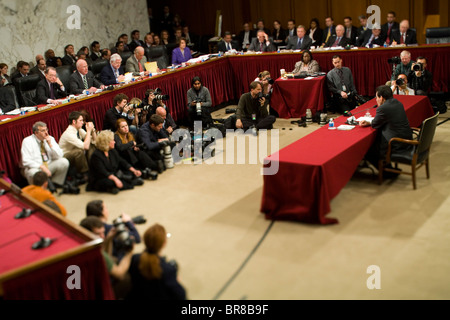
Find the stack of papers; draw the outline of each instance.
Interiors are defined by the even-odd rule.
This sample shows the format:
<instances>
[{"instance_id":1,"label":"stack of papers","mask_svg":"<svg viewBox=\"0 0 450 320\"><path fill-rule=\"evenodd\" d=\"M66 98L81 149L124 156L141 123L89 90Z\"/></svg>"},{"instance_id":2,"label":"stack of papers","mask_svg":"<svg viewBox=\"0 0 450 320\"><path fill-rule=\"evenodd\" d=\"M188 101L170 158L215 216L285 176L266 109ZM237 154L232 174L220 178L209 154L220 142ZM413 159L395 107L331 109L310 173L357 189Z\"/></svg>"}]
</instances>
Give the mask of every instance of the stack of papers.
<instances>
[{"instance_id":1,"label":"stack of papers","mask_svg":"<svg viewBox=\"0 0 450 320\"><path fill-rule=\"evenodd\" d=\"M361 122L362 121L366 121L370 123L371 123L374 118L375 117L370 117L364 116L359 118L355 121Z\"/></svg>"},{"instance_id":2,"label":"stack of papers","mask_svg":"<svg viewBox=\"0 0 450 320\"><path fill-rule=\"evenodd\" d=\"M356 127L353 125L346 125L344 124L339 126L338 125L337 130L345 130L345 131L354 129Z\"/></svg>"}]
</instances>

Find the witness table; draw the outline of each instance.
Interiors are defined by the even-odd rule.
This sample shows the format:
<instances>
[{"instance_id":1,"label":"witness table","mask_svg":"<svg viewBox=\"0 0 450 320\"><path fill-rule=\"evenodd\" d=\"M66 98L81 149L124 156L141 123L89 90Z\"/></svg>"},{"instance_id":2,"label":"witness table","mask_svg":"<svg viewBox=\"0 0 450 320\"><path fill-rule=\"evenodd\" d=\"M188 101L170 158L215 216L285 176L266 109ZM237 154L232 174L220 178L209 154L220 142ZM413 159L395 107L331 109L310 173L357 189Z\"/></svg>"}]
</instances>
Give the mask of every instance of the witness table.
<instances>
[{"instance_id":1,"label":"witness table","mask_svg":"<svg viewBox=\"0 0 450 320\"><path fill-rule=\"evenodd\" d=\"M271 99L271 107L278 112L279 118L300 118L305 116L307 108L311 109L313 115L318 111L323 110L325 100L326 100L325 94L326 76L320 76L308 80L302 79L288 79L284 80L280 78L276 80L273 86L273 91Z\"/></svg>"},{"instance_id":2,"label":"witness table","mask_svg":"<svg viewBox=\"0 0 450 320\"><path fill-rule=\"evenodd\" d=\"M10 191L10 184L0 178L0 188L9 191L0 197L0 295L3 299L38 300L50 299L55 300L97 300L114 299L114 295L101 251L101 239L97 239L83 229L73 224L60 215L50 212L40 203L25 194L16 194ZM69 266L78 266L81 289L68 288L67 281L74 271L68 272ZM48 247L39 249L32 249L33 244L42 237L54 240ZM33 210L29 217L18 219L14 217L24 208Z\"/></svg>"},{"instance_id":3,"label":"witness table","mask_svg":"<svg viewBox=\"0 0 450 320\"><path fill-rule=\"evenodd\" d=\"M47 123L50 133L58 141L60 136L68 124L68 116L71 111L86 109L93 118L97 130L101 130L105 111L112 107L114 96L119 93L125 93L129 98L136 97L143 99L147 88L161 88L163 94L169 95L170 99L166 103L175 121L179 122L187 118L187 91L191 86L191 81L194 76L200 76L204 86L209 89L214 106L233 100L237 101L242 94L249 91L249 85L262 70L269 70L273 79L280 78L280 69L284 69L289 72L294 69L294 65L300 58L300 53L266 53L246 55L226 56L176 70L141 81L124 86L113 91L105 92L92 96L85 99L39 112L35 112L0 123L0 169L5 170L8 176L16 182L22 179L19 168L21 143L25 137L31 134L32 125L37 121L43 121ZM339 53L343 59L343 65L348 67L352 70L357 90L361 95L374 96L376 87L389 79L392 71L392 66L386 61L393 56L398 56L403 49L411 51L413 60L421 55L428 58L428 68L433 74L433 91L441 91L448 92L450 80L450 45L423 45L418 47L363 49L313 52L313 58L318 61L322 71L326 72L332 69L332 56ZM9 116L0 116L1 121Z\"/></svg>"},{"instance_id":4,"label":"witness table","mask_svg":"<svg viewBox=\"0 0 450 320\"><path fill-rule=\"evenodd\" d=\"M279 169L277 175L264 175L264 181L261 210L265 214L267 219L276 220L292 220L313 223L325 224L338 223L337 219L327 218L326 216L330 211L330 202L348 182L371 145L375 139L376 131L370 127L356 127L351 131L330 130L325 126L273 154L266 159L270 161L267 167L277 167L270 162L277 161ZM423 120L434 114L428 98L421 96L398 96L393 96L403 103L411 126L416 127L420 126ZM377 100L373 99L352 111L356 118L363 117L368 109L373 117L376 113L374 106ZM346 123L347 117L341 116L335 120L335 127Z\"/></svg>"}]
</instances>

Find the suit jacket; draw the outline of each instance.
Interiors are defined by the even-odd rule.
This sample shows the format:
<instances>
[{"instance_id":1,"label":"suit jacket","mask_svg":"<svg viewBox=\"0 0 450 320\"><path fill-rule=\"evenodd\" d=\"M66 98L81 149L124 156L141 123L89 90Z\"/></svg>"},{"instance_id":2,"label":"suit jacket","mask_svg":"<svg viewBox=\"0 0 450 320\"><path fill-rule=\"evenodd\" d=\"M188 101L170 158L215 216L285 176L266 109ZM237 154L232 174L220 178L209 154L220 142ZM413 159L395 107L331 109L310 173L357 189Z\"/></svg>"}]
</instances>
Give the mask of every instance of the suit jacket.
<instances>
[{"instance_id":1,"label":"suit jacket","mask_svg":"<svg viewBox=\"0 0 450 320\"><path fill-rule=\"evenodd\" d=\"M342 91L344 91L342 85L341 79L338 73L338 69L334 68L327 73L327 83L329 91L334 95L340 96ZM343 77L343 83L346 87L345 93L351 93L357 93L354 83L352 73L350 69L346 67L342 67Z\"/></svg>"},{"instance_id":2,"label":"suit jacket","mask_svg":"<svg viewBox=\"0 0 450 320\"><path fill-rule=\"evenodd\" d=\"M97 60L102 58L101 57L101 56L99 57L96 53L92 52L90 55L90 60L91 58L92 62Z\"/></svg>"},{"instance_id":3,"label":"suit jacket","mask_svg":"<svg viewBox=\"0 0 450 320\"><path fill-rule=\"evenodd\" d=\"M358 44L357 46L361 47L365 47L368 43L372 35L372 31L371 29L367 29L363 35L364 36L360 39L358 39ZM372 40L371 44L375 44L381 46L383 46L385 41L385 36L383 32L381 32L378 38Z\"/></svg>"},{"instance_id":4,"label":"suit jacket","mask_svg":"<svg viewBox=\"0 0 450 320\"><path fill-rule=\"evenodd\" d=\"M320 28L316 28L316 29L313 34L313 36L312 38L310 37L312 41L312 45L316 46L320 46L322 43L323 34L323 30ZM306 33L306 35L308 35L309 37L311 29L308 29Z\"/></svg>"},{"instance_id":5,"label":"suit jacket","mask_svg":"<svg viewBox=\"0 0 450 320\"><path fill-rule=\"evenodd\" d=\"M177 65L175 64L180 64L184 62L186 62L192 58L191 52L189 48L187 46L184 50L184 57L183 55L180 48L178 47L172 51L172 64Z\"/></svg>"},{"instance_id":6,"label":"suit jacket","mask_svg":"<svg viewBox=\"0 0 450 320\"><path fill-rule=\"evenodd\" d=\"M74 65L76 62L75 58L66 54L62 59L63 66L64 65Z\"/></svg>"},{"instance_id":7,"label":"suit jacket","mask_svg":"<svg viewBox=\"0 0 450 320\"><path fill-rule=\"evenodd\" d=\"M275 28L272 33L272 38L275 40L282 40L282 42L276 43L274 43L277 47L286 45L286 38L288 37L288 33L286 29L280 28L280 33L279 31L278 37Z\"/></svg>"},{"instance_id":8,"label":"suit jacket","mask_svg":"<svg viewBox=\"0 0 450 320\"><path fill-rule=\"evenodd\" d=\"M105 112L103 124L103 130L109 130L115 132L116 130L116 124L117 120L122 118L126 120L129 126L131 125L132 121L126 117L123 116L121 112L120 114L115 107L109 109Z\"/></svg>"},{"instance_id":9,"label":"suit jacket","mask_svg":"<svg viewBox=\"0 0 450 320\"><path fill-rule=\"evenodd\" d=\"M345 34L340 40L337 46L344 47L345 47L349 44L351 44L351 40L345 37ZM327 42L324 47L332 47L335 42L337 38L337 35L335 34L331 36Z\"/></svg>"},{"instance_id":10,"label":"suit jacket","mask_svg":"<svg viewBox=\"0 0 450 320\"><path fill-rule=\"evenodd\" d=\"M50 94L50 88L47 79L42 79L38 84L36 90L36 99L38 104L47 104L47 99L51 99ZM67 97L67 92L63 90L62 89L57 83L52 83L55 99L59 99Z\"/></svg>"},{"instance_id":11,"label":"suit jacket","mask_svg":"<svg viewBox=\"0 0 450 320\"><path fill-rule=\"evenodd\" d=\"M125 68L126 72L132 72L134 76L135 75L139 75L140 73L138 62L134 54L127 59ZM140 62L144 71L145 71L145 64L147 61L147 59L144 54Z\"/></svg>"},{"instance_id":12,"label":"suit jacket","mask_svg":"<svg viewBox=\"0 0 450 320\"><path fill-rule=\"evenodd\" d=\"M242 46L244 39L245 35L245 31L243 30L238 34L237 39L239 43L239 48L241 49L245 49ZM248 39L250 45L252 41L252 40L256 35L253 30L250 30L249 33L249 37Z\"/></svg>"},{"instance_id":13,"label":"suit jacket","mask_svg":"<svg viewBox=\"0 0 450 320\"><path fill-rule=\"evenodd\" d=\"M35 74L39 75L39 76L41 80L45 78L45 77L44 73L40 71L37 67L36 65L35 67L34 67L30 70L30 74Z\"/></svg>"},{"instance_id":14,"label":"suit jacket","mask_svg":"<svg viewBox=\"0 0 450 320\"><path fill-rule=\"evenodd\" d=\"M134 52L134 51L138 46L142 46L142 47L144 46L144 42L142 40L138 40L138 42L134 41L133 39L128 45L129 50L132 52Z\"/></svg>"},{"instance_id":15,"label":"suit jacket","mask_svg":"<svg viewBox=\"0 0 450 320\"><path fill-rule=\"evenodd\" d=\"M328 34L328 29L330 28L324 28L323 30L323 34L321 44L322 44L326 43L326 39ZM331 28L331 33L330 38L331 36L331 35L336 34L335 30L335 26L333 25Z\"/></svg>"},{"instance_id":16,"label":"suit jacket","mask_svg":"<svg viewBox=\"0 0 450 320\"><path fill-rule=\"evenodd\" d=\"M355 45L357 36L358 36L358 27L357 29L354 25L353 27L352 25L350 33L350 37L347 37L347 30L346 26L345 29L344 36L349 39L351 45Z\"/></svg>"},{"instance_id":17,"label":"suit jacket","mask_svg":"<svg viewBox=\"0 0 450 320\"><path fill-rule=\"evenodd\" d=\"M300 48L297 47L298 43L298 36L290 37L287 44L286 49L288 50L292 49L293 50L299 49L302 50L306 50L310 49L311 45L312 45L312 41L306 33L302 41L302 43Z\"/></svg>"},{"instance_id":18,"label":"suit jacket","mask_svg":"<svg viewBox=\"0 0 450 320\"><path fill-rule=\"evenodd\" d=\"M103 179L107 179L111 174L115 175L120 168L124 171L128 171L130 169L131 165L119 155L118 151L114 149L109 150L109 157L106 157L104 153L97 148L93 153L90 159L89 166L89 184L93 184L97 181Z\"/></svg>"},{"instance_id":19,"label":"suit jacket","mask_svg":"<svg viewBox=\"0 0 450 320\"><path fill-rule=\"evenodd\" d=\"M119 83L117 81L111 65L109 64L102 69L102 70L100 74L100 78L101 82L105 85L111 85ZM123 75L125 73L122 67L123 66L119 67L119 75Z\"/></svg>"},{"instance_id":20,"label":"suit jacket","mask_svg":"<svg viewBox=\"0 0 450 320\"><path fill-rule=\"evenodd\" d=\"M71 74L69 81L69 87L68 89L70 94L81 94L85 89L86 91L85 86L81 76L79 72L78 71ZM95 78L93 73L90 70L86 75L88 85L88 89L92 87L100 88L102 84Z\"/></svg>"},{"instance_id":21,"label":"suit jacket","mask_svg":"<svg viewBox=\"0 0 450 320\"><path fill-rule=\"evenodd\" d=\"M225 41L221 41L218 45L218 51L221 52L226 52L229 50L226 48L226 44ZM238 50L238 47L232 40L230 44L232 48L233 49Z\"/></svg>"},{"instance_id":22,"label":"suit jacket","mask_svg":"<svg viewBox=\"0 0 450 320\"><path fill-rule=\"evenodd\" d=\"M391 28L391 33L389 35L390 39L390 43L392 43L393 38L392 36L392 32L399 30L399 24L398 22L394 22ZM384 35L386 35L386 37L387 39L389 27L387 22L381 26L381 29Z\"/></svg>"},{"instance_id":23,"label":"suit jacket","mask_svg":"<svg viewBox=\"0 0 450 320\"><path fill-rule=\"evenodd\" d=\"M260 45L258 40L257 38L252 41L248 50L249 51L261 52ZM276 48L275 46L271 41L268 47L265 41L263 44L262 52L272 52L276 51Z\"/></svg>"},{"instance_id":24,"label":"suit jacket","mask_svg":"<svg viewBox=\"0 0 450 320\"><path fill-rule=\"evenodd\" d=\"M158 132L153 131L150 126L148 121L145 124L141 126L140 130L138 132L137 139L141 144L141 142L145 144L146 148L150 151L155 150L159 150L160 148L158 141L160 139L162 139L169 138L164 129L162 129Z\"/></svg>"},{"instance_id":25,"label":"suit jacket","mask_svg":"<svg viewBox=\"0 0 450 320\"><path fill-rule=\"evenodd\" d=\"M9 85L13 84L12 81L11 77L7 75L2 76L8 81L7 85ZM3 85L1 81L2 78L0 76L0 87L4 86Z\"/></svg>"},{"instance_id":26,"label":"suit jacket","mask_svg":"<svg viewBox=\"0 0 450 320\"><path fill-rule=\"evenodd\" d=\"M365 32L368 28L364 29L361 25L357 30L357 38L355 44L356 45L358 45L359 42L363 40L360 39L362 39ZM361 43L362 45L362 42Z\"/></svg>"},{"instance_id":27,"label":"suit jacket","mask_svg":"<svg viewBox=\"0 0 450 320\"><path fill-rule=\"evenodd\" d=\"M408 29L406 32L406 37L405 44L417 44L416 33L414 30ZM393 39L399 44L400 44L400 36L401 38L400 32L399 30L395 30L392 35Z\"/></svg>"},{"instance_id":28,"label":"suit jacket","mask_svg":"<svg viewBox=\"0 0 450 320\"><path fill-rule=\"evenodd\" d=\"M390 139L396 137L412 140L412 133L406 113L401 102L394 98L392 98L385 101L385 103L377 108L376 115L371 124L374 129L381 130L380 153L381 155L385 155ZM411 146L404 144L397 144L395 142L392 146L395 153L402 152L402 151L411 150Z\"/></svg>"}]
</instances>

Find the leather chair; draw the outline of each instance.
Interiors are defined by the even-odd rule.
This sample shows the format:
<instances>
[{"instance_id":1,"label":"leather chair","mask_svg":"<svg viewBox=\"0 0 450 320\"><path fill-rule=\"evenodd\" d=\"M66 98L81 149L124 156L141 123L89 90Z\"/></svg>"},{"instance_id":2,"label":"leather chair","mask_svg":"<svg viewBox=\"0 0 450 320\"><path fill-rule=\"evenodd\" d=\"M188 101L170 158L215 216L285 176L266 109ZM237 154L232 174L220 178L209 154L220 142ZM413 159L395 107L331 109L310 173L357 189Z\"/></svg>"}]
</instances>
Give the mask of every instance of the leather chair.
<instances>
[{"instance_id":1,"label":"leather chair","mask_svg":"<svg viewBox=\"0 0 450 320\"><path fill-rule=\"evenodd\" d=\"M389 145L385 160L379 160L379 184L383 183L383 171L399 174L404 174L411 175L412 177L413 188L416 189L416 170L425 165L427 180L430 176L429 169L429 157L430 149L434 136L438 121L439 111L433 116L424 120L420 129L416 128L412 128L417 134L417 138L413 140L408 140L394 137L389 141ZM391 149L391 145L394 141L405 144L412 145L413 149L411 152L398 154L392 153ZM406 164L411 166L411 172L407 172L398 169L398 163ZM395 168L385 168L384 165L392 162L395 164Z\"/></svg>"},{"instance_id":2,"label":"leather chair","mask_svg":"<svg viewBox=\"0 0 450 320\"><path fill-rule=\"evenodd\" d=\"M450 27L440 27L438 28L427 28L426 31L426 43L429 44L450 43Z\"/></svg>"},{"instance_id":3,"label":"leather chair","mask_svg":"<svg viewBox=\"0 0 450 320\"><path fill-rule=\"evenodd\" d=\"M38 74L32 74L25 77L21 77L16 79L16 87L18 91L19 105L23 107L26 106L35 106L37 105L35 101L36 95L36 89L38 84L41 79Z\"/></svg>"},{"instance_id":4,"label":"leather chair","mask_svg":"<svg viewBox=\"0 0 450 320\"><path fill-rule=\"evenodd\" d=\"M107 61L109 60L99 59L92 63L91 70L96 78L100 81L99 76L103 68L111 62Z\"/></svg>"},{"instance_id":5,"label":"leather chair","mask_svg":"<svg viewBox=\"0 0 450 320\"><path fill-rule=\"evenodd\" d=\"M122 60L121 65L125 70L126 61L129 60L127 59L133 55L134 54L130 51L126 51L121 54Z\"/></svg>"},{"instance_id":6,"label":"leather chair","mask_svg":"<svg viewBox=\"0 0 450 320\"><path fill-rule=\"evenodd\" d=\"M16 90L14 86L12 85L5 85L7 86L0 87L0 106L3 112L5 113L11 111L20 107L17 97Z\"/></svg>"},{"instance_id":7,"label":"leather chair","mask_svg":"<svg viewBox=\"0 0 450 320\"><path fill-rule=\"evenodd\" d=\"M147 59L150 63L156 61L159 69L166 69L168 65L168 59L165 48L164 46L156 46L149 48L147 52L148 54Z\"/></svg>"},{"instance_id":8,"label":"leather chair","mask_svg":"<svg viewBox=\"0 0 450 320\"><path fill-rule=\"evenodd\" d=\"M56 72L57 72L59 78L63 84L67 92L69 89L70 76L71 76L73 72L72 66L68 65L64 65L56 68Z\"/></svg>"}]
</instances>

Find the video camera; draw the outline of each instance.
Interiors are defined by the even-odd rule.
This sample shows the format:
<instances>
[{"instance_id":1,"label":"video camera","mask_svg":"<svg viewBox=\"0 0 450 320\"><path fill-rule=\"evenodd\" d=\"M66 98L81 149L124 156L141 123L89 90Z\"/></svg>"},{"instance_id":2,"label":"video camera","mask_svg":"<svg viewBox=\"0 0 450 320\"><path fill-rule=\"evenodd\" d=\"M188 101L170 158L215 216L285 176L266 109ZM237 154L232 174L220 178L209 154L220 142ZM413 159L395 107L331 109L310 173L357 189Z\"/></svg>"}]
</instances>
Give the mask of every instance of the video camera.
<instances>
[{"instance_id":1,"label":"video camera","mask_svg":"<svg viewBox=\"0 0 450 320\"><path fill-rule=\"evenodd\" d=\"M161 90L160 88L156 88L154 92L155 100L160 100L165 101L169 100L169 95L163 95Z\"/></svg>"},{"instance_id":2,"label":"video camera","mask_svg":"<svg viewBox=\"0 0 450 320\"><path fill-rule=\"evenodd\" d=\"M418 71L423 71L423 64L418 62L419 63L415 63L413 66L413 70L417 72Z\"/></svg>"},{"instance_id":3,"label":"video camera","mask_svg":"<svg viewBox=\"0 0 450 320\"><path fill-rule=\"evenodd\" d=\"M389 58L388 61L389 64L400 64L401 62L401 58L398 56L394 56L396 57Z\"/></svg>"}]
</instances>

